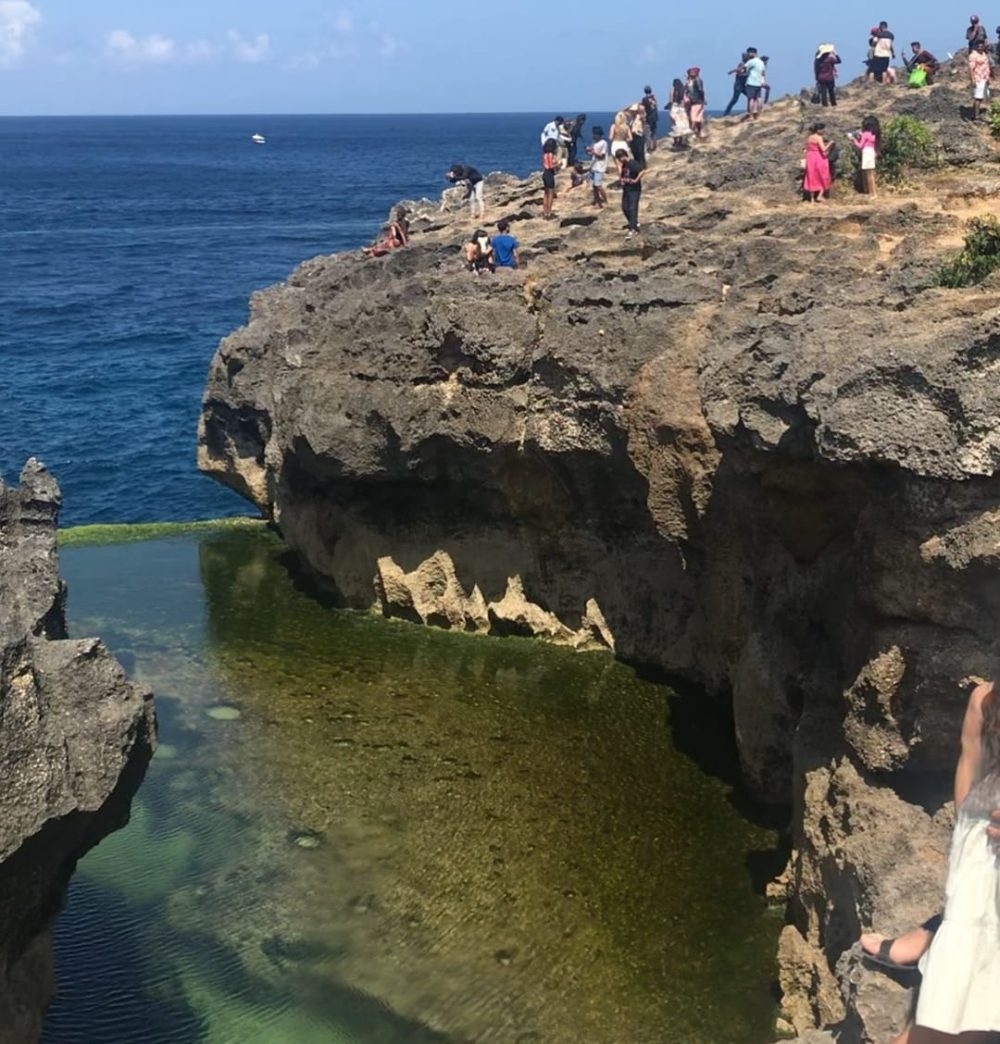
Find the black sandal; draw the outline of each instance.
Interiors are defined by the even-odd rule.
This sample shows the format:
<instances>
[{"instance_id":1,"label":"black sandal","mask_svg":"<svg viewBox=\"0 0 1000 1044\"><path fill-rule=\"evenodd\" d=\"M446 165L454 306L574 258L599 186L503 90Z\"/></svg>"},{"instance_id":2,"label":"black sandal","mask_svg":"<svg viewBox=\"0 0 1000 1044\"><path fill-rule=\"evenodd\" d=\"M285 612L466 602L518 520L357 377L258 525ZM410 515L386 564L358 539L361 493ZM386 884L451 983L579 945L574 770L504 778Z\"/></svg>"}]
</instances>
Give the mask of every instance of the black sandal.
<instances>
[{"instance_id":1,"label":"black sandal","mask_svg":"<svg viewBox=\"0 0 1000 1044\"><path fill-rule=\"evenodd\" d=\"M886 939L880 944L877 954L871 954L866 951L862 951L862 960L867 963L896 972L911 972L917 969L917 963L902 963L891 960L890 953L892 946L897 940L893 939Z\"/></svg>"}]
</instances>

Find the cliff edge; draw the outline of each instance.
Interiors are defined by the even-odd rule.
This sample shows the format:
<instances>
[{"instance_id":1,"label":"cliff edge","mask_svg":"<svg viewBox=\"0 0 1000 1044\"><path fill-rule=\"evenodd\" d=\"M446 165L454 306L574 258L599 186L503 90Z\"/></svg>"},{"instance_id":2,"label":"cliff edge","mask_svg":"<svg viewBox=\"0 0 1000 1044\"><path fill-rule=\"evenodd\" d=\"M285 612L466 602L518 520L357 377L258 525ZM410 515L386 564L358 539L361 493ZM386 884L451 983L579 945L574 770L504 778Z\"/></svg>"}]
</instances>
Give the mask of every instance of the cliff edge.
<instances>
[{"instance_id":1,"label":"cliff edge","mask_svg":"<svg viewBox=\"0 0 1000 1044\"><path fill-rule=\"evenodd\" d=\"M850 947L866 926L893 933L936 912L945 868L949 826L948 787L970 678L996 675L995 619L1000 561L1000 281L953 291L932 285L940 260L961 248L965 220L994 205L1000 189L997 149L984 130L958 120L965 83L954 69L921 92L854 83L833 111L782 99L755 124L716 121L707 142L685 153L660 145L646 175L640 237L627 241L618 209L595 212L583 188L557 200L557 221L541 220L541 184L493 175L486 188L490 219L508 217L522 246L523 270L479 278L462 271L458 249L474 228L455 195L415 204L413 245L381 260L346 254L307 261L285 283L253 296L249 324L222 341L208 377L200 430L199 466L258 505L307 564L330 580L346 603L437 625L611 647L619 656L691 678L732 707L745 779L760 797L792 806L793 854L787 875L789 918L780 953L784 1015L800 1033L836 1026L843 1042L880 1040L903 1023L907 990L858 966ZM808 122L825 117L828 135L843 142L866 114L915 114L935 135L941 164L902 190L867 199L842 182L828 203L798 203L795 183Z\"/></svg>"},{"instance_id":2,"label":"cliff edge","mask_svg":"<svg viewBox=\"0 0 1000 1044\"><path fill-rule=\"evenodd\" d=\"M3 814L0 818L0 1044L28 1044L37 1040L54 985L50 931L77 859L108 833L126 823L129 803L151 757L155 730L151 696L132 687L118 663L97 639L68 639L64 614L65 590L58 573L56 526L61 497L56 482L37 461L28 461L17 489L0 484L0 777L3 781Z\"/></svg>"}]
</instances>

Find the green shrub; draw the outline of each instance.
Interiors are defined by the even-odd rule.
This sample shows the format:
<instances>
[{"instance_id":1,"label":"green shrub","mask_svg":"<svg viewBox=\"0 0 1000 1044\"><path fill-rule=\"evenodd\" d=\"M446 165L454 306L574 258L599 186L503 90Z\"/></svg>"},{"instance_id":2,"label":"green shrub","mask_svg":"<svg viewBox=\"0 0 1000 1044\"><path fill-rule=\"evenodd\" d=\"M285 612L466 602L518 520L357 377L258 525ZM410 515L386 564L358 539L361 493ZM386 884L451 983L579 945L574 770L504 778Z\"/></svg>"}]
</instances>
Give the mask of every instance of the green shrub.
<instances>
[{"instance_id":1,"label":"green shrub","mask_svg":"<svg viewBox=\"0 0 1000 1044\"><path fill-rule=\"evenodd\" d=\"M937 285L952 288L964 287L980 283L992 272L1000 267L1000 219L988 215L971 219L968 223L963 250L951 261L944 264L938 272Z\"/></svg>"},{"instance_id":2,"label":"green shrub","mask_svg":"<svg viewBox=\"0 0 1000 1044\"><path fill-rule=\"evenodd\" d=\"M924 122L913 116L901 115L890 119L883 123L878 166L879 178L891 184L898 184L904 181L908 171L933 168L938 162L937 148L932 131Z\"/></svg>"},{"instance_id":3,"label":"green shrub","mask_svg":"<svg viewBox=\"0 0 1000 1044\"><path fill-rule=\"evenodd\" d=\"M990 105L987 111L987 119L990 130L993 137L1000 138L1000 101L993 101Z\"/></svg>"}]
</instances>

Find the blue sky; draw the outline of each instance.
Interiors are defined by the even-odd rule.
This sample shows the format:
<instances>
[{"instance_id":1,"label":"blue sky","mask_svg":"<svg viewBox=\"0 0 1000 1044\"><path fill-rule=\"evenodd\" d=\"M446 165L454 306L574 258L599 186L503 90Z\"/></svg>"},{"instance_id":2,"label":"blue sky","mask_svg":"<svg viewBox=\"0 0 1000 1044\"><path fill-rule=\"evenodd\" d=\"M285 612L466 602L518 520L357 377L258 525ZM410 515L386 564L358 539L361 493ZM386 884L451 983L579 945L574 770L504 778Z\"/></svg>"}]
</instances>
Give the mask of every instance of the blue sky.
<instances>
[{"instance_id":1,"label":"blue sky","mask_svg":"<svg viewBox=\"0 0 1000 1044\"><path fill-rule=\"evenodd\" d=\"M476 4L443 0L19 0L0 0L0 115L209 113L605 111L637 96L647 81L663 97L671 80L692 64L702 67L711 107L722 107L730 96L727 74L744 46L754 45L771 57L770 78L776 92L795 91L808 82L815 45L830 40L841 50L845 79L860 72L869 25L886 18L901 42L918 38L940 57L961 45L969 11L928 0L839 0L835 3L718 1L703 8L667 3L616 4L586 0L482 0ZM1000 16L981 10L992 37Z\"/></svg>"}]
</instances>

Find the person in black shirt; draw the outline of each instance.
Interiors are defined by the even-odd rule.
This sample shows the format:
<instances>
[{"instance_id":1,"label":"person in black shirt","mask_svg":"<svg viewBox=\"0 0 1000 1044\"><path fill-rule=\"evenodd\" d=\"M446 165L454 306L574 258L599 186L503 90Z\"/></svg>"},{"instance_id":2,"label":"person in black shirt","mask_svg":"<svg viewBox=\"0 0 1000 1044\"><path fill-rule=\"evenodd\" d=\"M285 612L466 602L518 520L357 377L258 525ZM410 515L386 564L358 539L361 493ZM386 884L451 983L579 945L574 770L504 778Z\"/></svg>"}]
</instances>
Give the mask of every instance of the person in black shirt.
<instances>
[{"instance_id":1,"label":"person in black shirt","mask_svg":"<svg viewBox=\"0 0 1000 1044\"><path fill-rule=\"evenodd\" d=\"M739 102L745 92L746 82L747 78L745 68L745 64L750 56L747 52L743 52L740 61L734 69L729 71L729 75L734 75L733 92L732 97L723 114L725 116L729 116L734 108Z\"/></svg>"},{"instance_id":2,"label":"person in black shirt","mask_svg":"<svg viewBox=\"0 0 1000 1044\"><path fill-rule=\"evenodd\" d=\"M456 163L446 172L446 178L454 184L463 181L467 183L467 193L465 198L469 203L471 213L473 217L482 217L485 211L484 196L484 180L479 171L472 167Z\"/></svg>"},{"instance_id":3,"label":"person in black shirt","mask_svg":"<svg viewBox=\"0 0 1000 1044\"><path fill-rule=\"evenodd\" d=\"M578 161L578 156L579 140L582 134L587 118L586 114L579 114L574 121L568 128L568 134L569 140L566 165L570 168L575 167Z\"/></svg>"},{"instance_id":4,"label":"person in black shirt","mask_svg":"<svg viewBox=\"0 0 1000 1044\"><path fill-rule=\"evenodd\" d=\"M645 134L645 142L648 152L655 152L657 141L658 115L658 101L651 87L647 85L644 89L644 95L641 103L644 112Z\"/></svg>"},{"instance_id":5,"label":"person in black shirt","mask_svg":"<svg viewBox=\"0 0 1000 1044\"><path fill-rule=\"evenodd\" d=\"M965 33L966 45L970 53L981 43L988 43L988 35L984 25L983 26L977 14L970 17L970 23Z\"/></svg>"},{"instance_id":6,"label":"person in black shirt","mask_svg":"<svg viewBox=\"0 0 1000 1044\"><path fill-rule=\"evenodd\" d=\"M622 191L622 209L625 215L628 226L627 237L633 237L640 231L639 212L642 188L642 180L645 170L644 166L633 158L628 160L623 164L621 177Z\"/></svg>"}]
</instances>

